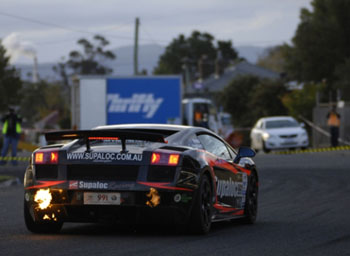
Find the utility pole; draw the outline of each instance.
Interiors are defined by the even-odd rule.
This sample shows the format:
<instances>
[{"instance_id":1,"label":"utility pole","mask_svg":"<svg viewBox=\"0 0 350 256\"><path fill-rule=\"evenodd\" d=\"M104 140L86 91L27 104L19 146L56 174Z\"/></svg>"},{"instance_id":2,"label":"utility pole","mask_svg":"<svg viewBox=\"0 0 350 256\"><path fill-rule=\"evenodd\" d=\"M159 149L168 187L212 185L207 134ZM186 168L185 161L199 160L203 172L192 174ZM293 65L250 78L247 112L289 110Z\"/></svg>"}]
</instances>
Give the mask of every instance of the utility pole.
<instances>
[{"instance_id":1,"label":"utility pole","mask_svg":"<svg viewBox=\"0 0 350 256\"><path fill-rule=\"evenodd\" d=\"M139 26L140 22L138 16L135 21L135 27L134 48L134 74L135 76L138 75L138 34Z\"/></svg>"}]
</instances>

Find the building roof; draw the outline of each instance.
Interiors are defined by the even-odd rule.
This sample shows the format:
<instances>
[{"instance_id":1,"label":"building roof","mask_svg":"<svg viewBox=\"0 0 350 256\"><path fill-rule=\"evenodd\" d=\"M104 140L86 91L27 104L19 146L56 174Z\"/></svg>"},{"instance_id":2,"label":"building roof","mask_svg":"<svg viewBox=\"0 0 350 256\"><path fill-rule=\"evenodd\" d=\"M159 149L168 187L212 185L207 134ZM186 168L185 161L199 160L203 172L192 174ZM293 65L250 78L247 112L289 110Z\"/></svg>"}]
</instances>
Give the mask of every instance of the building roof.
<instances>
[{"instance_id":1,"label":"building roof","mask_svg":"<svg viewBox=\"0 0 350 256\"><path fill-rule=\"evenodd\" d=\"M258 66L253 64L246 61L243 61L238 63L233 66L227 68L222 75L218 78L215 77L215 75L212 75L208 78L202 82L202 89L198 91L192 87L187 89L187 93L194 93L203 91L208 92L215 92L223 90L231 81L240 76L249 75L253 75L262 78L277 79L281 78L279 74L275 72Z\"/></svg>"}]
</instances>

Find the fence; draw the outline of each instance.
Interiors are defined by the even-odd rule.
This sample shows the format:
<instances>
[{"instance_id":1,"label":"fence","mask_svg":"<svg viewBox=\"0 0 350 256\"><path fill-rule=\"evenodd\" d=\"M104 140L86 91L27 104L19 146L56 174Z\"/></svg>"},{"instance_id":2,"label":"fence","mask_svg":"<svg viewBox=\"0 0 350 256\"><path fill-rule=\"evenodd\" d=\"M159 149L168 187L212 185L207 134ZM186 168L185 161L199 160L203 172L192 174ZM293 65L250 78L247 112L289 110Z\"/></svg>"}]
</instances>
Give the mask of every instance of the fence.
<instances>
[{"instance_id":1,"label":"fence","mask_svg":"<svg viewBox=\"0 0 350 256\"><path fill-rule=\"evenodd\" d=\"M330 104L320 104L313 109L313 124L314 126L312 130L312 141L314 147L321 147L330 146L329 129L327 125L327 114L330 110ZM350 141L350 103L345 103L341 105L343 106L337 108L337 112L340 114L341 118L340 133L339 140L340 144L348 145Z\"/></svg>"}]
</instances>

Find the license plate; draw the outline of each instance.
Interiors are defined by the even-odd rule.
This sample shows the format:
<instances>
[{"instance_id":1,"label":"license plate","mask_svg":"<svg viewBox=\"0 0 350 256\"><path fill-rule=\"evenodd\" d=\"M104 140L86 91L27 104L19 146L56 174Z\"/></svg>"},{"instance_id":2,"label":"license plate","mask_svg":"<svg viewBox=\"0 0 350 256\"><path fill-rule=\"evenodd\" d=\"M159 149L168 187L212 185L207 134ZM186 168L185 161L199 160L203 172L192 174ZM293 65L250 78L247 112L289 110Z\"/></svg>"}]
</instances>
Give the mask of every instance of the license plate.
<instances>
[{"instance_id":1,"label":"license plate","mask_svg":"<svg viewBox=\"0 0 350 256\"><path fill-rule=\"evenodd\" d=\"M283 143L283 144L287 145L296 144L296 141L292 139L285 139Z\"/></svg>"},{"instance_id":2,"label":"license plate","mask_svg":"<svg viewBox=\"0 0 350 256\"><path fill-rule=\"evenodd\" d=\"M120 205L121 201L120 193L112 193L100 192L102 193L96 192L85 192L84 195L84 204L87 205Z\"/></svg>"}]
</instances>

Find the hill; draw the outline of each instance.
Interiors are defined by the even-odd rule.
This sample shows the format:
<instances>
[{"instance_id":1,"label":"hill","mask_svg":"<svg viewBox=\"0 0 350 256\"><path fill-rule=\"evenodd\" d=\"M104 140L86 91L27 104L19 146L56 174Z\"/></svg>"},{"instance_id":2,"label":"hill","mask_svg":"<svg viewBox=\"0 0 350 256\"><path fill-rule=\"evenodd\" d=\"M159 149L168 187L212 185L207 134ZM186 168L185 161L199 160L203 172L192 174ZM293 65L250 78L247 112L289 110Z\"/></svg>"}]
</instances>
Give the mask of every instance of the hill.
<instances>
[{"instance_id":1,"label":"hill","mask_svg":"<svg viewBox=\"0 0 350 256\"><path fill-rule=\"evenodd\" d=\"M116 61L109 61L105 64L109 66L115 71L112 75L121 76L129 76L133 75L133 46L124 46L113 50L117 57ZM152 74L153 69L157 64L159 57L164 51L165 47L160 45L150 44L146 45L139 45L139 71L140 73L143 69L147 70L147 74ZM266 48L262 47L248 46L238 46L236 48L239 53L239 56L244 57L248 62L252 63L256 63L258 57L262 55ZM52 69L56 63L40 63L39 59L38 69L40 78L45 80L52 81L59 79L57 75ZM29 64L17 64L15 65L21 72L21 79L31 81L31 75L33 71L33 66Z\"/></svg>"}]
</instances>

